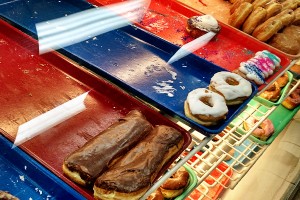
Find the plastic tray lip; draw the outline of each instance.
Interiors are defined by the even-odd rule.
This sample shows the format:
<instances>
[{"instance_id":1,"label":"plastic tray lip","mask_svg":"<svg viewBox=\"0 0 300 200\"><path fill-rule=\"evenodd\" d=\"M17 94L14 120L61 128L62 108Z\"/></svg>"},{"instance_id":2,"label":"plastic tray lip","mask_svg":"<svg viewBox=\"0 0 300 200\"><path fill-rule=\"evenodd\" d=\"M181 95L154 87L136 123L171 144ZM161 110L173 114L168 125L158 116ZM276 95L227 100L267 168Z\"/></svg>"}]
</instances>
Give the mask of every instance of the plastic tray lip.
<instances>
[{"instance_id":1,"label":"plastic tray lip","mask_svg":"<svg viewBox=\"0 0 300 200\"><path fill-rule=\"evenodd\" d=\"M19 156L23 158L30 166L31 167L33 167L41 173L46 177L50 179L54 182L58 184L56 185L63 189L75 198L78 199L85 199L81 194L72 188L68 185L62 180L58 177L56 176L48 170L37 161L35 160L29 155L20 148L18 147L16 147L12 149L13 144L11 141L1 134L0 135L0 139L2 144L4 144L5 148L8 148ZM11 163L11 161L7 161L10 163ZM26 167L28 167L27 164ZM18 168L17 165L16 168ZM30 177L33 178L35 177Z\"/></svg>"}]
</instances>

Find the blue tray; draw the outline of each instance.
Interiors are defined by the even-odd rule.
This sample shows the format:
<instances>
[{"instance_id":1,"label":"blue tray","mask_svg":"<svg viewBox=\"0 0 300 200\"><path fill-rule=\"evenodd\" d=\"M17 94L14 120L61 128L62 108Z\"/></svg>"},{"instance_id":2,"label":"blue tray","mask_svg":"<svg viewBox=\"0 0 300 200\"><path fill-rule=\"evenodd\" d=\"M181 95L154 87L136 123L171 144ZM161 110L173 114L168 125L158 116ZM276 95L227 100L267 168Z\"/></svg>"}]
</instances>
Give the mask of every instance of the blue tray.
<instances>
[{"instance_id":1,"label":"blue tray","mask_svg":"<svg viewBox=\"0 0 300 200\"><path fill-rule=\"evenodd\" d=\"M117 84L129 92L154 105L170 115L174 116L178 116L186 121L195 129L205 134L216 134L221 132L247 104L258 91L256 86L252 85L253 89L253 93L243 104L236 106L230 106L228 115L226 120L218 125L209 127L203 126L186 117L184 113L184 102L189 92L200 87L207 87L212 76L217 72L226 70L192 54L170 65L166 64L168 59L180 48L135 26L127 26L127 27L106 33L83 42L66 47L59 51L86 67ZM31 13L38 13L33 21L26 12L21 18L12 14L7 10L0 15L5 18L15 23L32 34L36 34L34 26L35 22L45 21L59 17L65 13L75 13L81 10L85 10L91 6L89 3L85 3L81 1L64 1L63 9L60 1L47 1L47 5L51 2L50 8L45 13L41 2L36 0L30 1ZM152 87L159 86L158 84L166 84L170 86L173 91L169 94L173 95L172 97L158 92ZM177 74L176 80L173 78L170 71ZM27 21L23 19L30 19Z\"/></svg>"},{"instance_id":2,"label":"blue tray","mask_svg":"<svg viewBox=\"0 0 300 200\"><path fill-rule=\"evenodd\" d=\"M0 190L7 191L11 194L21 199L58 199L63 199L61 200L70 199L86 199L74 190L64 182L42 166L33 159L28 155L18 148L11 149L12 143L0 134L0 147L1 151L0 158Z\"/></svg>"}]
</instances>

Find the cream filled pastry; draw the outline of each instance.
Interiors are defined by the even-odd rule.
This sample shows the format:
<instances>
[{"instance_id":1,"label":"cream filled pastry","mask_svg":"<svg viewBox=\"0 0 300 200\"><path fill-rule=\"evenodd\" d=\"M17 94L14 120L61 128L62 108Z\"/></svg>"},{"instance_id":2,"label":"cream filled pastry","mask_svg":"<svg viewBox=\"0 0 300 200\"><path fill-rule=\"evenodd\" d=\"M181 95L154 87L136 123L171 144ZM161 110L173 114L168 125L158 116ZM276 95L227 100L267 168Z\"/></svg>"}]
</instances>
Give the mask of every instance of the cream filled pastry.
<instances>
[{"instance_id":1,"label":"cream filled pastry","mask_svg":"<svg viewBox=\"0 0 300 200\"><path fill-rule=\"evenodd\" d=\"M213 32L217 33L219 32L221 28L218 23L218 22L213 16L209 15L203 15L201 16L194 16L188 19L187 21L187 25L186 29L189 34L193 37L198 37L204 34L209 32Z\"/></svg>"},{"instance_id":2,"label":"cream filled pastry","mask_svg":"<svg viewBox=\"0 0 300 200\"><path fill-rule=\"evenodd\" d=\"M185 115L195 121L203 125L208 126L216 125L219 121L226 119L226 115L228 112L228 108L225 102L225 100L223 96L217 93L204 88L199 88L190 92L187 97L184 107Z\"/></svg>"},{"instance_id":3,"label":"cream filled pastry","mask_svg":"<svg viewBox=\"0 0 300 200\"><path fill-rule=\"evenodd\" d=\"M252 94L252 87L250 82L239 75L234 73L223 71L225 72L219 72L215 74L214 75L211 79L209 87L209 89L218 93L224 96L227 105L236 105L241 103L246 99Z\"/></svg>"}]
</instances>

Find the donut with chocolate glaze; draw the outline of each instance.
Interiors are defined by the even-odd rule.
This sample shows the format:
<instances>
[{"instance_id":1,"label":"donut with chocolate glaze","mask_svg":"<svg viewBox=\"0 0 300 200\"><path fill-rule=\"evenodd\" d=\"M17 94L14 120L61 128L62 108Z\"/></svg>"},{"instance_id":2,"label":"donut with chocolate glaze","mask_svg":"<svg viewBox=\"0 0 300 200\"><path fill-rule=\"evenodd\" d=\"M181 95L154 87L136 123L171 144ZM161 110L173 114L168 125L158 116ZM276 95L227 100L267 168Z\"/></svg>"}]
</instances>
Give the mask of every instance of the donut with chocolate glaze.
<instances>
[{"instance_id":1,"label":"donut with chocolate glaze","mask_svg":"<svg viewBox=\"0 0 300 200\"><path fill-rule=\"evenodd\" d=\"M84 186L88 186L92 185L97 177L99 176L112 165L125 153L144 138L153 128L153 127L145 118L142 113L136 110L132 110L125 117L120 119L98 135L83 145L83 146L66 157L63 163L63 172L69 179L76 183Z\"/></svg>"},{"instance_id":2,"label":"donut with chocolate glaze","mask_svg":"<svg viewBox=\"0 0 300 200\"><path fill-rule=\"evenodd\" d=\"M133 200L141 198L144 193L150 188L161 169L182 147L184 143L184 139L182 134L174 128L163 125L155 126L153 130L124 156L96 180L93 188L94 190L94 198L104 200L116 199L117 200Z\"/></svg>"}]
</instances>

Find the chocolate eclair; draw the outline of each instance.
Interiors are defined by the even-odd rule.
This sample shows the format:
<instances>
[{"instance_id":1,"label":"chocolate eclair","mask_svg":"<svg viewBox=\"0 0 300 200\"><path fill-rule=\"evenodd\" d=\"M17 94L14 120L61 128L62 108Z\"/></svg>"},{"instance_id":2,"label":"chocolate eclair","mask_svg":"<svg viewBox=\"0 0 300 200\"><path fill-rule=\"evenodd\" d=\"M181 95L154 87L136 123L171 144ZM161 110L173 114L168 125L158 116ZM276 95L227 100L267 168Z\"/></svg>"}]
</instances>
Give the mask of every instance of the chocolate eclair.
<instances>
[{"instance_id":1,"label":"chocolate eclair","mask_svg":"<svg viewBox=\"0 0 300 200\"><path fill-rule=\"evenodd\" d=\"M126 115L125 117L120 119L98 135L86 143L80 148L65 158L63 165L63 172L69 179L78 184L85 186L92 186L96 178L98 177L113 164L123 155L126 153L149 133L150 133L153 127L138 110L133 110Z\"/></svg>"},{"instance_id":2,"label":"chocolate eclair","mask_svg":"<svg viewBox=\"0 0 300 200\"><path fill-rule=\"evenodd\" d=\"M149 134L114 165L109 170L104 173L95 181L94 188L94 197L101 200L112 199L133 200L138 199L148 190L165 163L182 148L184 141L182 134L175 129L164 125L154 127L153 131Z\"/></svg>"}]
</instances>

